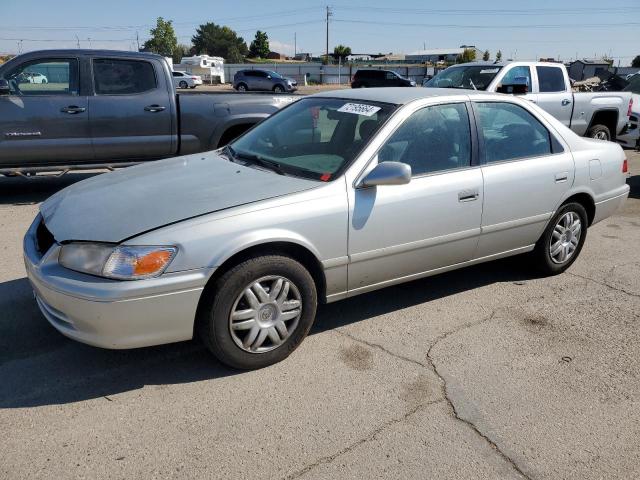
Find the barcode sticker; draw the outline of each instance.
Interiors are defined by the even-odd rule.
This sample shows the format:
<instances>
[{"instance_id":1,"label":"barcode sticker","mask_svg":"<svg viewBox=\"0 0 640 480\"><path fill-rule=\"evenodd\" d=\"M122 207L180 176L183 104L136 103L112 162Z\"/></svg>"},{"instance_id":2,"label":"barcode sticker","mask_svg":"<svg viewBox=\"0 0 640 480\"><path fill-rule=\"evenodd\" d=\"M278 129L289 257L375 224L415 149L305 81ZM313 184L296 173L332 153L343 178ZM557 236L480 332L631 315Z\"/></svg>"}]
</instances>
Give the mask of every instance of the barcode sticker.
<instances>
[{"instance_id":1,"label":"barcode sticker","mask_svg":"<svg viewBox=\"0 0 640 480\"><path fill-rule=\"evenodd\" d=\"M363 104L351 103L347 103L338 109L339 112L356 114L365 116L370 117L382 108L376 106Z\"/></svg>"}]
</instances>

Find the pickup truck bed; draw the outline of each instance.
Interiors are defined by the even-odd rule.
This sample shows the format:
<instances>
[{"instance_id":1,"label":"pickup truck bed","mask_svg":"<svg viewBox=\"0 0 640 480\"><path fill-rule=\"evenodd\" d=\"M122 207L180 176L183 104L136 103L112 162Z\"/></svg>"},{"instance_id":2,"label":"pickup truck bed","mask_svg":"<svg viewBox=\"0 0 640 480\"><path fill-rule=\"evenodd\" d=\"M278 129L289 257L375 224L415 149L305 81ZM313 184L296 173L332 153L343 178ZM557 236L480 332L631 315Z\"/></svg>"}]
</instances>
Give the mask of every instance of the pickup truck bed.
<instances>
[{"instance_id":1,"label":"pickup truck bed","mask_svg":"<svg viewBox=\"0 0 640 480\"><path fill-rule=\"evenodd\" d=\"M24 174L44 171L123 166L135 163L214 149L225 144L274 112L295 100L294 96L269 93L263 94L208 93L180 95L175 92L170 67L164 58L156 54L100 50L53 50L32 52L16 57L0 67L0 174Z\"/></svg>"}]
</instances>

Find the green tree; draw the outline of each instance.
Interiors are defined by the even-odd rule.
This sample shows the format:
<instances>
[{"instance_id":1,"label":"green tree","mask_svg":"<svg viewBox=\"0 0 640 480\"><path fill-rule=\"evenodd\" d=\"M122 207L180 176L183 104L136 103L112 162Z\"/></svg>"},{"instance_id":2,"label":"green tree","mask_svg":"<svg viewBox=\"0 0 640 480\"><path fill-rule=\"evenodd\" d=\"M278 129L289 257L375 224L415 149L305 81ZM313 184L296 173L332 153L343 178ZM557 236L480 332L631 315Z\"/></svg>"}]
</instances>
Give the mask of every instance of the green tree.
<instances>
[{"instance_id":1,"label":"green tree","mask_svg":"<svg viewBox=\"0 0 640 480\"><path fill-rule=\"evenodd\" d=\"M258 30L253 41L251 43L249 49L249 56L253 58L267 58L270 51L269 41L266 32Z\"/></svg>"},{"instance_id":2,"label":"green tree","mask_svg":"<svg viewBox=\"0 0 640 480\"><path fill-rule=\"evenodd\" d=\"M242 37L238 36L236 32L226 26L217 25L211 21L198 27L195 34L192 38L192 43L196 53L223 57L229 63L237 63L242 62L248 51L247 45Z\"/></svg>"},{"instance_id":3,"label":"green tree","mask_svg":"<svg viewBox=\"0 0 640 480\"><path fill-rule=\"evenodd\" d=\"M172 58L173 58L173 63L176 64L180 63L181 58L186 57L191 55L191 53L192 47L182 44L178 44L174 50Z\"/></svg>"},{"instance_id":4,"label":"green tree","mask_svg":"<svg viewBox=\"0 0 640 480\"><path fill-rule=\"evenodd\" d=\"M144 43L143 48L146 51L150 51L168 57L172 57L177 46L177 38L171 20L164 20L163 17L158 17L156 27L150 30L150 34L151 38Z\"/></svg>"},{"instance_id":5,"label":"green tree","mask_svg":"<svg viewBox=\"0 0 640 480\"><path fill-rule=\"evenodd\" d=\"M350 56L352 52L350 47L346 46L340 44L335 47L333 52L336 57L340 58L343 63L345 59L349 54Z\"/></svg>"},{"instance_id":6,"label":"green tree","mask_svg":"<svg viewBox=\"0 0 640 480\"><path fill-rule=\"evenodd\" d=\"M502 60L502 54L501 50L498 50L496 54L496 61L498 62Z\"/></svg>"},{"instance_id":7,"label":"green tree","mask_svg":"<svg viewBox=\"0 0 640 480\"><path fill-rule=\"evenodd\" d=\"M466 63L470 62L475 61L476 57L476 53L475 49L464 49L463 53L457 57L457 63Z\"/></svg>"},{"instance_id":8,"label":"green tree","mask_svg":"<svg viewBox=\"0 0 640 480\"><path fill-rule=\"evenodd\" d=\"M484 54L483 52L483 59L484 61L488 61L490 58L490 52L488 50L485 50Z\"/></svg>"},{"instance_id":9,"label":"green tree","mask_svg":"<svg viewBox=\"0 0 640 480\"><path fill-rule=\"evenodd\" d=\"M631 66L635 68L640 68L640 55L637 55L632 61L632 62Z\"/></svg>"}]
</instances>

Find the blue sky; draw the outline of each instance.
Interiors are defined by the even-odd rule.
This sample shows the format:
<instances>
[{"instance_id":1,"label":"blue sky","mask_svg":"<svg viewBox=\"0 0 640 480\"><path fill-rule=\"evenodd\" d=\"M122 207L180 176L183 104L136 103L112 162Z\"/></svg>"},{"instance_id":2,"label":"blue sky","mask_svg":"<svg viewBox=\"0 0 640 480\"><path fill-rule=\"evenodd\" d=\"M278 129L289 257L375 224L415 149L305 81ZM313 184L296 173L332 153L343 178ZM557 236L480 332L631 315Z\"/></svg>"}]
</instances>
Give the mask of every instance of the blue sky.
<instances>
[{"instance_id":1,"label":"blue sky","mask_svg":"<svg viewBox=\"0 0 640 480\"><path fill-rule=\"evenodd\" d=\"M264 0L179 0L112 0L105 2L86 0L63 0L56 2L40 0L22 0L13 2L4 1L0 11L0 54L47 48L75 48L78 42L83 47L135 50L137 32L142 44L158 15L173 20L180 43L188 44L197 26L208 21L227 25L239 32L249 44L257 29L267 30L273 50L293 54L294 34L297 38L297 50L319 54L325 50L325 5L330 4L333 14L330 29L330 48L339 43L348 45L357 53L407 53L424 48L447 48L468 44L494 52L500 48L505 58L532 59L539 57L559 57L564 59L611 55L624 66L640 51L640 1L603 2L599 0L562 1L554 0L521 1L505 0L434 2L414 0L381 0L269 2Z\"/></svg>"}]
</instances>

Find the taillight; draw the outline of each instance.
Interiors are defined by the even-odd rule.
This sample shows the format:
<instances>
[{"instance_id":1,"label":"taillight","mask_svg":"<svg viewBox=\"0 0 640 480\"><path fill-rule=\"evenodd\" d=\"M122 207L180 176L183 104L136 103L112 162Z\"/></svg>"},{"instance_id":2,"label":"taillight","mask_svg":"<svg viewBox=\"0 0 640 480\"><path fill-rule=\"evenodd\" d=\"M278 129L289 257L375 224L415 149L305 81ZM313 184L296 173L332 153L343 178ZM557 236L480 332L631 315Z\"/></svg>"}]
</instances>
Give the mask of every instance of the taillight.
<instances>
[{"instance_id":1,"label":"taillight","mask_svg":"<svg viewBox=\"0 0 640 480\"><path fill-rule=\"evenodd\" d=\"M623 161L622 169L622 173L628 173L628 160L625 158Z\"/></svg>"},{"instance_id":2,"label":"taillight","mask_svg":"<svg viewBox=\"0 0 640 480\"><path fill-rule=\"evenodd\" d=\"M197 77L191 77L191 79L196 80L197 80Z\"/></svg>"},{"instance_id":3,"label":"taillight","mask_svg":"<svg viewBox=\"0 0 640 480\"><path fill-rule=\"evenodd\" d=\"M633 99L634 98L630 99L629 104L627 115L629 118L632 114L633 103Z\"/></svg>"}]
</instances>

